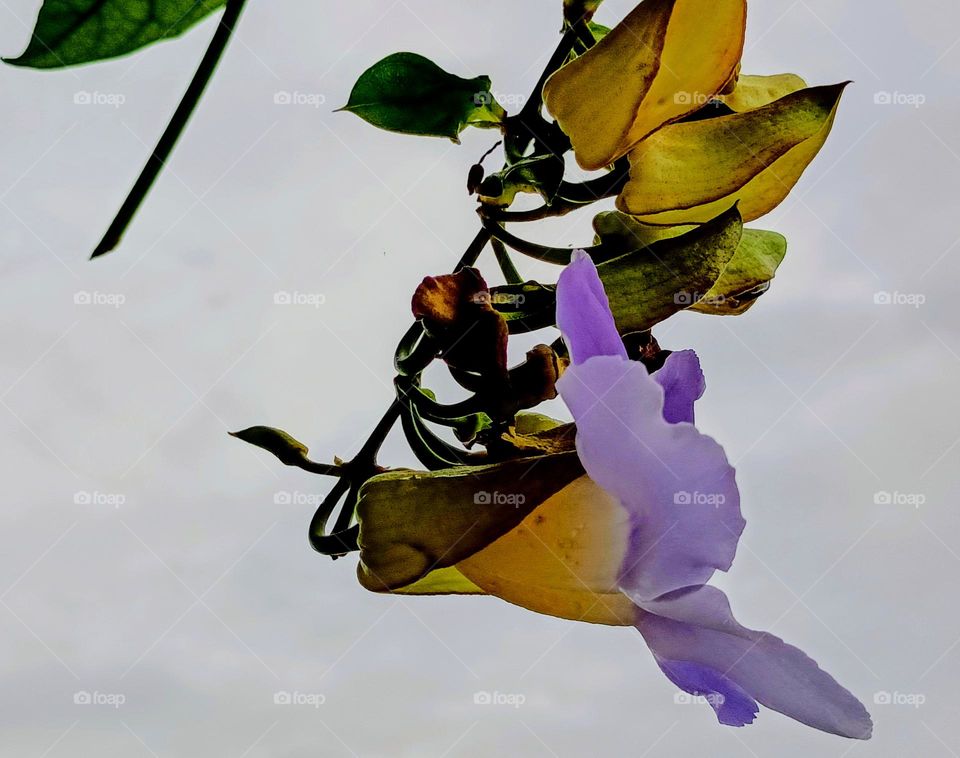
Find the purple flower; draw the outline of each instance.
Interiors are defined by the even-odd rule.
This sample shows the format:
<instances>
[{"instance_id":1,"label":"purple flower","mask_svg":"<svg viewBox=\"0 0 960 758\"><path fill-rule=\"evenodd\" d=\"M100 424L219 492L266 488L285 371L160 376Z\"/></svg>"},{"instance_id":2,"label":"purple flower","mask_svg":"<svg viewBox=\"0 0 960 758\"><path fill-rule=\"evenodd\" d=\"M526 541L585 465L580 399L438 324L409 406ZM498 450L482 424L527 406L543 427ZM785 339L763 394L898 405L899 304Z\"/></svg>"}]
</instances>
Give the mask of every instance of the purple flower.
<instances>
[{"instance_id":1,"label":"purple flower","mask_svg":"<svg viewBox=\"0 0 960 758\"><path fill-rule=\"evenodd\" d=\"M843 736L867 740L873 724L863 705L804 653L771 634L748 629L736 622L724 592L707 584L715 571L730 569L744 525L734 471L719 443L695 429L693 406L706 387L696 354L688 350L671 354L661 370L650 376L642 364L628 360L594 264L583 251L577 251L559 279L557 294L557 319L573 361L556 386L577 421L577 453L589 477L626 509L630 519L630 537L618 575L617 587L635 606L634 622L667 678L686 693L705 696L722 724L740 726L754 722L759 703L815 728Z\"/></svg>"}]
</instances>

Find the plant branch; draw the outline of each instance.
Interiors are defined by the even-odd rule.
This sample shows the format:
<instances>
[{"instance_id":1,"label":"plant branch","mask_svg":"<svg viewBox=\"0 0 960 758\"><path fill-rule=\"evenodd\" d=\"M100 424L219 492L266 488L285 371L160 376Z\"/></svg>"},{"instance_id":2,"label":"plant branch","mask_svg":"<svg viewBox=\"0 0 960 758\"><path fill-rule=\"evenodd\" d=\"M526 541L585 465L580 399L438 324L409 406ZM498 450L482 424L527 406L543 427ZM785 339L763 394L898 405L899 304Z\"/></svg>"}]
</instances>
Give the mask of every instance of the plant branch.
<instances>
[{"instance_id":1,"label":"plant branch","mask_svg":"<svg viewBox=\"0 0 960 758\"><path fill-rule=\"evenodd\" d=\"M91 259L104 255L116 247L164 166L186 126L215 70L230 39L247 0L227 0L226 7L208 47L183 97L131 190L99 243L91 255Z\"/></svg>"}]
</instances>

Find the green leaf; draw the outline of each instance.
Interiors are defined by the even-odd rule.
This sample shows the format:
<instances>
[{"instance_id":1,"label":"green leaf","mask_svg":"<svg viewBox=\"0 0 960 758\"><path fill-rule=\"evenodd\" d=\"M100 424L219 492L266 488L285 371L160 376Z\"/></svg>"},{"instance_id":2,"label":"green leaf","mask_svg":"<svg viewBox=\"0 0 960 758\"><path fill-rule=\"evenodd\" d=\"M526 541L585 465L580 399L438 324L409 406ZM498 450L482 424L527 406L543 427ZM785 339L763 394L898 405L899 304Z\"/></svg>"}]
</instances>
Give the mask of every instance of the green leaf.
<instances>
[{"instance_id":1,"label":"green leaf","mask_svg":"<svg viewBox=\"0 0 960 758\"><path fill-rule=\"evenodd\" d=\"M467 126L497 127L506 115L491 93L491 82L488 76L465 79L447 72L425 57L407 51L389 55L362 73L353 87L347 104L341 109L353 113L373 125L385 130L414 135L447 137L457 143L460 132Z\"/></svg>"},{"instance_id":2,"label":"green leaf","mask_svg":"<svg viewBox=\"0 0 960 758\"><path fill-rule=\"evenodd\" d=\"M721 276L703 299L691 306L690 310L715 315L739 315L751 307L758 297L769 289L769 283L786 254L787 246L786 238L776 232L752 229L744 229L741 241L734 255Z\"/></svg>"},{"instance_id":3,"label":"green leaf","mask_svg":"<svg viewBox=\"0 0 960 758\"><path fill-rule=\"evenodd\" d=\"M225 4L226 0L44 0L28 47L19 57L3 59L13 65L42 69L60 68L103 60L123 55L160 40L176 37Z\"/></svg>"},{"instance_id":4,"label":"green leaf","mask_svg":"<svg viewBox=\"0 0 960 758\"><path fill-rule=\"evenodd\" d=\"M657 323L703 299L721 276L733 257L741 240L743 229L739 211L733 207L716 218L683 235L658 241L648 246L598 265L598 272L604 285L620 333L648 330Z\"/></svg>"},{"instance_id":5,"label":"green leaf","mask_svg":"<svg viewBox=\"0 0 960 758\"><path fill-rule=\"evenodd\" d=\"M743 228L743 234L733 256L720 277L701 299L689 306L690 310L713 315L738 315L749 309L760 295L764 293L786 253L787 241L782 235L771 231ZM665 239L675 238L698 227L694 225L668 226L655 226L642 223L633 217L618 211L606 211L598 214L592 219L597 241L608 249L628 251L638 250Z\"/></svg>"},{"instance_id":6,"label":"green leaf","mask_svg":"<svg viewBox=\"0 0 960 758\"><path fill-rule=\"evenodd\" d=\"M589 30L597 41L601 40L609 34L611 30L610 27L591 21L587 23Z\"/></svg>"},{"instance_id":7,"label":"green leaf","mask_svg":"<svg viewBox=\"0 0 960 758\"><path fill-rule=\"evenodd\" d=\"M230 432L230 435L248 443L266 450L274 455L284 464L296 466L307 460L308 447L285 432L281 430L265 426L255 426L238 432Z\"/></svg>"}]
</instances>

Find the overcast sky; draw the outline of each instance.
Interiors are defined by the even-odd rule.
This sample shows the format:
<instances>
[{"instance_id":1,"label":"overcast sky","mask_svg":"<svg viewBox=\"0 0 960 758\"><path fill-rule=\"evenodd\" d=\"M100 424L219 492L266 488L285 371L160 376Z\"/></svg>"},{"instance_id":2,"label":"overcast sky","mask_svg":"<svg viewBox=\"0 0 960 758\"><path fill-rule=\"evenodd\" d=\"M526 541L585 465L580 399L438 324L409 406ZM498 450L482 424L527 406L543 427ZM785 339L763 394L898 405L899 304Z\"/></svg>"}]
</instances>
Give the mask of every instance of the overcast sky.
<instances>
[{"instance_id":1,"label":"overcast sky","mask_svg":"<svg viewBox=\"0 0 960 758\"><path fill-rule=\"evenodd\" d=\"M462 145L383 133L336 109L363 68L395 50L419 51L459 75L489 74L505 103L528 91L556 41L560 3L353 0L349 3L252 2L197 116L118 252L91 264L86 260L182 93L214 27L210 20L183 38L118 61L55 73L0 68L5 116L0 123L0 285L3 303L0 402L4 489L0 559L0 754L12 756L271 756L675 756L956 756L960 751L955 694L960 664L958 461L960 354L958 199L960 195L960 8L951 0L752 0L743 70L748 73L798 72L815 85L853 79L824 150L780 209L753 225L785 233L791 246L772 288L748 314L735 320L682 313L656 332L665 346L698 350L709 383L697 419L735 461L748 525L733 570L721 579L741 620L797 643L868 704L876 723L874 740L860 744L821 734L765 709L749 729L720 728L706 704L678 704L636 631L571 623L530 613L490 598L400 599L366 593L354 580L355 556L334 563L311 552L305 530L326 482L288 468L226 436L226 431L260 423L282 427L308 443L317 459L351 455L390 399L391 351L409 320L409 297L420 277L446 272L475 232L473 204L463 190L466 170L492 142L492 132L467 133ZM0 5L0 52L16 55L30 36L37 0L5 0ZM568 246L590 242L589 214L563 218L528 231L540 241ZM411 465L401 438L390 437L382 462ZM633 3L607 0L597 20L615 23ZM510 694L521 706L474 704L477 692ZM282 291L314 295L320 306L274 304ZM302 92L301 105L275 105L276 92ZM521 259L522 273L547 278L557 273ZM74 103L83 92L113 96L89 105ZM291 705L274 703L278 692L298 693Z\"/></svg>"}]
</instances>

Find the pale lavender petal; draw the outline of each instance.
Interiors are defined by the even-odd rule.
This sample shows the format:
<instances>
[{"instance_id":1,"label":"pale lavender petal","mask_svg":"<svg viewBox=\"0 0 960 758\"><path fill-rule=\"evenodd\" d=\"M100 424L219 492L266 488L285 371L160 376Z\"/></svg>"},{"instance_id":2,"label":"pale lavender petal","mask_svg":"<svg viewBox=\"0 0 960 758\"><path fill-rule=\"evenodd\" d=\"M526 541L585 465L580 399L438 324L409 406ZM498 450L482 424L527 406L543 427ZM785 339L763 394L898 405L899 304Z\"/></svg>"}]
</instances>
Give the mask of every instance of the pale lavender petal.
<instances>
[{"instance_id":1,"label":"pale lavender petal","mask_svg":"<svg viewBox=\"0 0 960 758\"><path fill-rule=\"evenodd\" d=\"M579 364L594 356L611 355L627 359L627 352L620 337L595 265L584 250L575 250L568 266L561 272L557 286L556 320L574 364Z\"/></svg>"},{"instance_id":2,"label":"pale lavender petal","mask_svg":"<svg viewBox=\"0 0 960 758\"><path fill-rule=\"evenodd\" d=\"M664 411L664 418L671 423L689 422L694 424L694 403L703 395L706 385L698 357L693 350L671 352L661 368L653 374L654 379L663 387L665 396Z\"/></svg>"},{"instance_id":3,"label":"pale lavender petal","mask_svg":"<svg viewBox=\"0 0 960 758\"><path fill-rule=\"evenodd\" d=\"M729 701L730 707L715 708L722 723L749 722L747 717L752 700L817 729L849 738L868 739L872 731L872 721L864 706L803 652L771 634L745 628L736 621L724 593L713 587L701 586L653 601L633 598L639 606L635 623L664 672L676 685L689 692L712 696L717 705Z\"/></svg>"},{"instance_id":4,"label":"pale lavender petal","mask_svg":"<svg viewBox=\"0 0 960 758\"><path fill-rule=\"evenodd\" d=\"M599 356L568 368L557 384L560 394L572 412L577 426L577 453L590 477L619 500L632 516L631 543L621 571L621 586L633 596L648 600L681 588L705 583L717 569L728 570L745 523L741 516L734 469L730 466L721 446L689 424L669 424L663 417L664 394L658 383L648 375L642 364L610 356Z\"/></svg>"}]
</instances>

